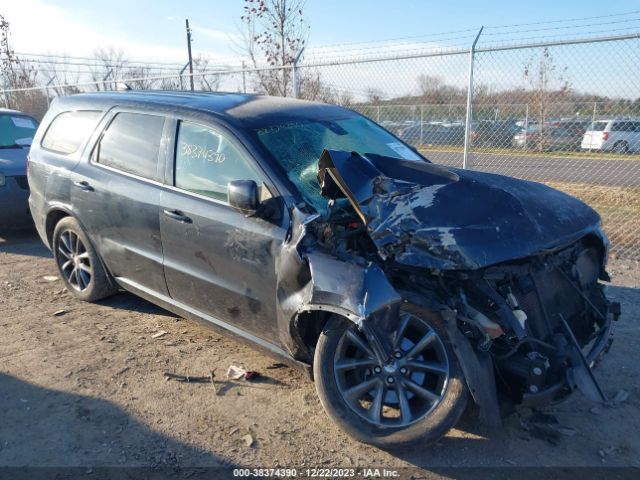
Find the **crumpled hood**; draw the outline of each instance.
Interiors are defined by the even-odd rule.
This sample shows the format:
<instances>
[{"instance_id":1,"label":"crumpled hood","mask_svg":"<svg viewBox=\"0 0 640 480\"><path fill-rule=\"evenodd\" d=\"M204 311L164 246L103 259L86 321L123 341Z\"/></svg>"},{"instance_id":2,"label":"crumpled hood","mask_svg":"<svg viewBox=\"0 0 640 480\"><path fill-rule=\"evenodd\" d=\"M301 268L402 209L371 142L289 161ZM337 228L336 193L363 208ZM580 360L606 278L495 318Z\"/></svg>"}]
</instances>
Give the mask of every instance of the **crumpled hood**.
<instances>
[{"instance_id":1,"label":"crumpled hood","mask_svg":"<svg viewBox=\"0 0 640 480\"><path fill-rule=\"evenodd\" d=\"M6 149L0 148L0 172L8 176L26 175L26 161L29 150L28 148L16 148Z\"/></svg>"},{"instance_id":2,"label":"crumpled hood","mask_svg":"<svg viewBox=\"0 0 640 480\"><path fill-rule=\"evenodd\" d=\"M410 266L447 270L480 268L509 260L521 258L569 244L590 233L601 235L598 214L584 203L568 195L541 184L493 174L444 167L424 162L409 161L370 154L364 156L349 152L325 150L320 158L318 175L322 194L329 198L346 197L363 221L381 256Z\"/></svg>"}]
</instances>

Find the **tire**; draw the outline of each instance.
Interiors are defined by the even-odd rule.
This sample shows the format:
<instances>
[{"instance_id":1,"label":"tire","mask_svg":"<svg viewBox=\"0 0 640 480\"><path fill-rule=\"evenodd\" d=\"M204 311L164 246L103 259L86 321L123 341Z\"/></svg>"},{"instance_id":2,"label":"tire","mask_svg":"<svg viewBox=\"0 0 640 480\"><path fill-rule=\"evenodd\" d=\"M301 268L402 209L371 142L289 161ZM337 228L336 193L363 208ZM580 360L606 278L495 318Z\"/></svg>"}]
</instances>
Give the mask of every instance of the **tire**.
<instances>
[{"instance_id":1,"label":"tire","mask_svg":"<svg viewBox=\"0 0 640 480\"><path fill-rule=\"evenodd\" d=\"M118 289L105 269L102 262L82 228L76 219L72 217L65 217L57 223L53 234L52 249L58 270L69 292L78 299L89 302L93 302L112 295L116 293Z\"/></svg>"},{"instance_id":2,"label":"tire","mask_svg":"<svg viewBox=\"0 0 640 480\"><path fill-rule=\"evenodd\" d=\"M614 153L625 154L629 152L629 148L627 143L623 141L622 141L615 143L612 150Z\"/></svg>"},{"instance_id":3,"label":"tire","mask_svg":"<svg viewBox=\"0 0 640 480\"><path fill-rule=\"evenodd\" d=\"M332 317L327 323L317 343L313 366L316 389L325 411L348 434L359 441L384 448L392 449L404 447L419 441L425 443L435 442L456 424L466 407L468 392L460 366L449 341L443 321L440 316L413 305L404 304L392 332L384 336L393 344L407 317L411 318L404 334L385 365L367 360L370 355L362 354L362 358L353 358L359 355L354 336L367 346L371 345L353 323L338 316ZM401 365L406 361L436 365L441 369L446 363L447 373L415 370L402 370ZM353 392L353 387L347 388L350 377L357 386L371 385L370 389L362 393L363 400L353 401L346 392ZM408 354L431 333L435 334L430 343L413 358ZM415 392L415 383L439 397L439 400L427 400ZM344 370L345 365L356 360L364 365ZM408 415L403 414L402 403L408 408ZM402 389L405 393L405 402L400 401ZM403 355L398 361L390 357L396 355ZM399 379L389 384L391 376ZM374 408L382 403L380 410Z\"/></svg>"}]
</instances>

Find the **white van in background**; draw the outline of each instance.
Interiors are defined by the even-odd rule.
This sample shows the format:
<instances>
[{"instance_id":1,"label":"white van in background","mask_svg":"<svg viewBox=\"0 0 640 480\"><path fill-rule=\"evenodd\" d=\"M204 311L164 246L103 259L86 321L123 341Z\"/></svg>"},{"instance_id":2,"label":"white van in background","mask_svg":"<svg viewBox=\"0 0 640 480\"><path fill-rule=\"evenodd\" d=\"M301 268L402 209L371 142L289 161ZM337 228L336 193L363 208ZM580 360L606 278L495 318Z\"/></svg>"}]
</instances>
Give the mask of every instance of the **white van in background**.
<instances>
[{"instance_id":1,"label":"white van in background","mask_svg":"<svg viewBox=\"0 0 640 480\"><path fill-rule=\"evenodd\" d=\"M620 153L636 152L640 151L640 120L634 119L612 119L595 121L590 125L585 133L581 144L581 148L587 150L594 150L609 151Z\"/></svg>"}]
</instances>

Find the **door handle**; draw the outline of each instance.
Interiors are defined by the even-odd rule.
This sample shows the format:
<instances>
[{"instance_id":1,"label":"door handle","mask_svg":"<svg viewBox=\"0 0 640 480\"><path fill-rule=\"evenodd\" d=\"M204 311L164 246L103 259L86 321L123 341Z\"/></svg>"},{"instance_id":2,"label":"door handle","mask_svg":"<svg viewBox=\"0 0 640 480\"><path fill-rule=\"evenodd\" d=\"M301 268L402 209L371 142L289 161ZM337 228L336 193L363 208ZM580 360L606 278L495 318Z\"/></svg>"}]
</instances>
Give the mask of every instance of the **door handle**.
<instances>
[{"instance_id":1,"label":"door handle","mask_svg":"<svg viewBox=\"0 0 640 480\"><path fill-rule=\"evenodd\" d=\"M163 210L164 215L165 215L170 218L184 223L190 223L192 222L191 218L185 215L181 212L178 210L169 210L165 209L166 210Z\"/></svg>"},{"instance_id":2,"label":"door handle","mask_svg":"<svg viewBox=\"0 0 640 480\"><path fill-rule=\"evenodd\" d=\"M93 187L86 181L74 181L73 184L76 187L84 191L94 191Z\"/></svg>"}]
</instances>

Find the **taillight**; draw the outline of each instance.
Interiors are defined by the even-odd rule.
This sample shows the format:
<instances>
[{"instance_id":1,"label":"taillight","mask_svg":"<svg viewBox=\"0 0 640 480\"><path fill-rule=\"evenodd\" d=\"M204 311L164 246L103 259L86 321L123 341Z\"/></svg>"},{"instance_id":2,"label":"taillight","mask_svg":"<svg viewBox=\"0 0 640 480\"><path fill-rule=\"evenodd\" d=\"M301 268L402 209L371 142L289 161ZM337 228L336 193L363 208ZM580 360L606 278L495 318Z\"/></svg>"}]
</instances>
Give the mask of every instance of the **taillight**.
<instances>
[{"instance_id":1,"label":"taillight","mask_svg":"<svg viewBox=\"0 0 640 480\"><path fill-rule=\"evenodd\" d=\"M609 132L603 132L602 135L602 139L603 141L607 141L609 137Z\"/></svg>"}]
</instances>

